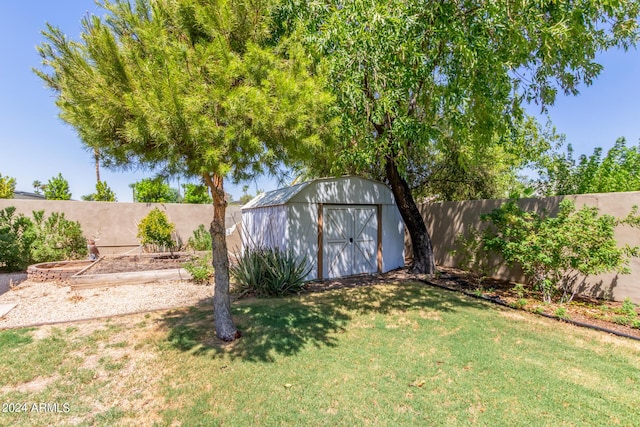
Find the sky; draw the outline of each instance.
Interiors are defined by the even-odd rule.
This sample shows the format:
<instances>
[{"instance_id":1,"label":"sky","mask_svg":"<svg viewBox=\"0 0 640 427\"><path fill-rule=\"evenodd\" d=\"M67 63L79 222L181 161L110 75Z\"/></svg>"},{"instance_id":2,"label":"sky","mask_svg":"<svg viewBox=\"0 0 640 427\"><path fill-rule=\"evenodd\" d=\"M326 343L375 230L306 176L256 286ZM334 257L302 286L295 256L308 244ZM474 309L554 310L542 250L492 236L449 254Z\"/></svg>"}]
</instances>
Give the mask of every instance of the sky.
<instances>
[{"instance_id":1,"label":"sky","mask_svg":"<svg viewBox=\"0 0 640 427\"><path fill-rule=\"evenodd\" d=\"M0 174L16 178L18 191L33 191L32 181L38 180L44 183L60 173L68 180L73 199L80 200L81 196L95 192L95 171L92 153L85 150L74 129L59 119L54 95L32 71L33 67L40 68L40 58L35 47L45 41L41 33L47 22L58 27L69 37L78 40L81 30L81 19L88 13L103 15L92 0L0 0ZM612 51L601 54L597 60L604 65L604 70L591 87L581 86L579 96L559 96L549 113L552 122L559 133L566 135L566 142L573 145L576 157L581 154L591 155L595 147L611 148L618 137L626 137L629 146L640 141L640 52L633 50L628 52ZM129 185L154 174L148 171L116 172L101 168L101 177L116 194L119 202L132 202L132 191ZM258 189L268 191L278 187L278 183L269 177L255 181L234 185L227 183L225 190L237 200L242 194L243 184L249 185L248 193L255 194ZM182 182L172 181L170 186L179 187ZM536 113L536 107L530 107L529 112Z\"/></svg>"}]
</instances>

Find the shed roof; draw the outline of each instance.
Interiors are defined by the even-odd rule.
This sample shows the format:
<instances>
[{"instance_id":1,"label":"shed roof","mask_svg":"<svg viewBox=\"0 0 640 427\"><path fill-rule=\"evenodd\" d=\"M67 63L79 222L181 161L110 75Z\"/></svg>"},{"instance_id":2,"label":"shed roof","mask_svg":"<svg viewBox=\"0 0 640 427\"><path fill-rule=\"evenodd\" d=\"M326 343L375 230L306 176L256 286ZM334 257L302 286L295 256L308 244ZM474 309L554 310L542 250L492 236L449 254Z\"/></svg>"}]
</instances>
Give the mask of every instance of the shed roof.
<instances>
[{"instance_id":1,"label":"shed roof","mask_svg":"<svg viewBox=\"0 0 640 427\"><path fill-rule=\"evenodd\" d=\"M290 202L304 203L309 201L330 202L336 203L336 199L359 199L354 202L367 204L374 203L393 203L393 197L391 191L382 183L368 179L352 176L345 176L340 178L323 178L314 180L260 194L243 206L242 210L284 205ZM344 197L348 193L352 194L348 197ZM335 186L340 181L341 185Z\"/></svg>"},{"instance_id":2,"label":"shed roof","mask_svg":"<svg viewBox=\"0 0 640 427\"><path fill-rule=\"evenodd\" d=\"M260 194L242 207L242 210L261 207L274 206L286 204L289 200L297 194L304 188L310 184L309 182L302 183L279 189Z\"/></svg>"}]
</instances>

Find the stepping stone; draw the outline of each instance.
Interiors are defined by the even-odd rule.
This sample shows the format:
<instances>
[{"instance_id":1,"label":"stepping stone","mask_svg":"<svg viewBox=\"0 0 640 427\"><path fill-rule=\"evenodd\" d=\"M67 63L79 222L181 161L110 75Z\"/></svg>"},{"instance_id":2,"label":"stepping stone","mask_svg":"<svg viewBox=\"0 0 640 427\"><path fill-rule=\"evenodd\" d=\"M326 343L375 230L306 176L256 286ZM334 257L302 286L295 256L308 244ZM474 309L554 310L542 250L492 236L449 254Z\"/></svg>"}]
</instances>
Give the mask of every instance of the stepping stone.
<instances>
[{"instance_id":1,"label":"stepping stone","mask_svg":"<svg viewBox=\"0 0 640 427\"><path fill-rule=\"evenodd\" d=\"M4 317L7 313L17 306L17 304L0 304L0 318Z\"/></svg>"}]
</instances>

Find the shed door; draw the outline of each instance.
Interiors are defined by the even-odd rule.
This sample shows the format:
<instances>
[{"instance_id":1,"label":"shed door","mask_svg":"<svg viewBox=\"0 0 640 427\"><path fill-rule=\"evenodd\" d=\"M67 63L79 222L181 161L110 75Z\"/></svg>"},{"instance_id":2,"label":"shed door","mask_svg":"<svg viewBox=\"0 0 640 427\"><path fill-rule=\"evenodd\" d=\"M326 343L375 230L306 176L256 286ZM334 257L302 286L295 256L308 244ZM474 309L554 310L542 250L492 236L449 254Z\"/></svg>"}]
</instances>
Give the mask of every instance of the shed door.
<instances>
[{"instance_id":1,"label":"shed door","mask_svg":"<svg viewBox=\"0 0 640 427\"><path fill-rule=\"evenodd\" d=\"M344 206L324 206L323 211L323 277L332 278L360 274L376 273L378 269L377 256L377 247L378 225L377 210L375 206L350 207Z\"/></svg>"}]
</instances>

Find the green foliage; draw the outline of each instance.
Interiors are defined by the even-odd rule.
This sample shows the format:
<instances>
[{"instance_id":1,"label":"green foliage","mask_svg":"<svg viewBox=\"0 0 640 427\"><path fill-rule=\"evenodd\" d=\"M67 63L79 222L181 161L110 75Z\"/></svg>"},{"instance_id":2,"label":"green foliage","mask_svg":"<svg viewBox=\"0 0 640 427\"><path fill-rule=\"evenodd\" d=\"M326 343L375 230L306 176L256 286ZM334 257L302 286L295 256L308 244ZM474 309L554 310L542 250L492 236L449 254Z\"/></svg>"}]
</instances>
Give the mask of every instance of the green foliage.
<instances>
[{"instance_id":1,"label":"green foliage","mask_svg":"<svg viewBox=\"0 0 640 427\"><path fill-rule=\"evenodd\" d=\"M72 195L69 190L69 184L67 180L59 173L58 175L49 179L46 185L43 186L45 198L49 200L70 200Z\"/></svg>"},{"instance_id":2,"label":"green foliage","mask_svg":"<svg viewBox=\"0 0 640 427\"><path fill-rule=\"evenodd\" d=\"M13 199L14 195L16 183L16 179L8 176L3 177L0 173L0 199Z\"/></svg>"},{"instance_id":3,"label":"green foliage","mask_svg":"<svg viewBox=\"0 0 640 427\"><path fill-rule=\"evenodd\" d=\"M183 267L190 273L193 279L196 283L209 284L212 280L214 271L212 265L212 257L211 253L208 253L204 256L198 257L185 263Z\"/></svg>"},{"instance_id":4,"label":"green foliage","mask_svg":"<svg viewBox=\"0 0 640 427\"><path fill-rule=\"evenodd\" d=\"M629 317L638 317L638 314L636 310L636 305L632 302L630 298L629 299L628 297L624 299L621 309L622 314Z\"/></svg>"},{"instance_id":5,"label":"green foliage","mask_svg":"<svg viewBox=\"0 0 640 427\"><path fill-rule=\"evenodd\" d=\"M539 136L537 123L525 114L525 103L538 103L544 110L555 101L557 93L577 94L579 85L592 83L603 67L593 61L597 51L634 45L638 35L638 3L634 1L601 2L594 0L578 2L432 2L397 0L365 0L354 2L284 2L281 13L289 18L281 27L292 27L301 22L312 53L329 77L340 120L340 146L327 151L336 157L335 161L316 162L319 168L328 166L336 174L347 172L384 178L393 191L411 238L414 251L414 267L424 273L432 273L433 261L427 230L411 193L412 189L433 185L428 191L449 198L482 197L486 194L509 189L507 175L550 148L548 142Z\"/></svg>"},{"instance_id":6,"label":"green foliage","mask_svg":"<svg viewBox=\"0 0 640 427\"><path fill-rule=\"evenodd\" d=\"M212 249L212 240L210 232L206 229L204 225L200 224L197 229L193 231L193 235L188 239L187 243L187 247L195 251L207 251Z\"/></svg>"},{"instance_id":7,"label":"green foliage","mask_svg":"<svg viewBox=\"0 0 640 427\"><path fill-rule=\"evenodd\" d=\"M140 0L131 1L117 0L101 2L105 17L89 16L82 20L83 32L81 42L70 41L58 28L49 25L44 32L46 42L39 47L45 71L34 70L57 94L61 117L77 129L84 144L100 150L100 156L107 166L128 166L137 164L161 168L163 172L201 178L213 175L241 180L266 171L277 172L283 162L294 163L324 151L317 134L327 130L331 122L328 107L332 98L323 90L323 81L316 78L306 54L294 40L274 40L270 36L272 1L213 2L201 0L160 1Z\"/></svg>"},{"instance_id":8,"label":"green foliage","mask_svg":"<svg viewBox=\"0 0 640 427\"><path fill-rule=\"evenodd\" d=\"M4 263L6 268L10 270L23 270L30 264L42 262L81 259L87 256L87 245L79 222L66 219L63 213L53 212L49 217L45 218L44 211L33 211L33 219L28 218L21 214L15 216L15 207L8 207L0 212L0 264Z\"/></svg>"},{"instance_id":9,"label":"green foliage","mask_svg":"<svg viewBox=\"0 0 640 427\"><path fill-rule=\"evenodd\" d=\"M577 161L573 157L573 149L570 144L567 148L567 153L555 153L543 160L539 171L540 179L538 184L542 193L550 196L557 195L635 191L640 191L640 145L627 147L625 138L619 138L603 159L602 155L603 149L597 146L591 156L581 155Z\"/></svg>"},{"instance_id":10,"label":"green foliage","mask_svg":"<svg viewBox=\"0 0 640 427\"><path fill-rule=\"evenodd\" d=\"M154 208L149 214L140 221L138 225L138 231L137 236L143 245L155 245L155 249L166 248L172 251L179 245L174 238L173 233L175 229L175 225L169 221L165 213L158 208Z\"/></svg>"},{"instance_id":11,"label":"green foliage","mask_svg":"<svg viewBox=\"0 0 640 427\"><path fill-rule=\"evenodd\" d=\"M555 316L561 319L569 319L569 315L568 315L566 307L559 307L554 311Z\"/></svg>"},{"instance_id":12,"label":"green foliage","mask_svg":"<svg viewBox=\"0 0 640 427\"><path fill-rule=\"evenodd\" d=\"M512 169L538 157L549 145L540 136L534 121L524 115L523 103L536 101L544 110L555 101L557 93L577 94L579 85L592 83L603 68L593 60L597 51L636 44L638 3L626 1L605 4L595 1L554 3L526 2L492 2L474 3L369 0L343 3L333 8L329 2L284 2L282 14L290 19L284 26L304 22L307 38L316 57L329 74L336 100L341 120L342 148L334 151L338 158L333 168L380 175L386 163L393 162L413 189L420 183L447 197L478 197L503 187L505 178Z\"/></svg>"},{"instance_id":13,"label":"green foliage","mask_svg":"<svg viewBox=\"0 0 640 427\"><path fill-rule=\"evenodd\" d=\"M86 201L95 201L116 202L117 200L115 193L111 189L105 181L99 181L96 185L96 193L91 194L82 196L82 199Z\"/></svg>"},{"instance_id":14,"label":"green foliage","mask_svg":"<svg viewBox=\"0 0 640 427\"><path fill-rule=\"evenodd\" d=\"M24 270L31 262L31 245L36 237L33 222L22 214L15 215L16 208L11 206L4 209L0 210L0 266L10 271Z\"/></svg>"},{"instance_id":15,"label":"green foliage","mask_svg":"<svg viewBox=\"0 0 640 427\"><path fill-rule=\"evenodd\" d=\"M636 310L636 306L629 297L625 298L621 307L615 312L619 315L613 317L613 322L622 325L634 327L640 327L640 322L638 319L638 313Z\"/></svg>"},{"instance_id":16,"label":"green foliage","mask_svg":"<svg viewBox=\"0 0 640 427\"><path fill-rule=\"evenodd\" d=\"M570 301L578 290L578 282L579 276L585 277L611 271L628 272L629 257L638 256L639 248L633 247L619 248L614 237L615 226L622 223L637 226L638 219L635 207L628 217L619 220L609 215L599 215L597 208L585 206L577 212L572 201L564 200L559 204L559 211L556 218L534 212L526 212L519 208L515 200L511 200L490 213L480 217L491 224L483 231L480 238L485 249L498 253L510 265L518 264L537 289L541 291L546 302L550 302L556 291L562 290L561 302Z\"/></svg>"},{"instance_id":17,"label":"green foliage","mask_svg":"<svg viewBox=\"0 0 640 427\"><path fill-rule=\"evenodd\" d=\"M157 178L154 179L148 178L129 185L133 190L133 198L134 202L145 203L179 203L180 199L178 190L169 186L163 179Z\"/></svg>"},{"instance_id":18,"label":"green foliage","mask_svg":"<svg viewBox=\"0 0 640 427\"><path fill-rule=\"evenodd\" d=\"M203 179L214 200L215 265L227 266L224 230L225 179L243 180L268 172L279 173L283 166L314 159L327 150L322 143L323 135L333 136L332 97L324 90L325 84L300 44L291 38L274 39L272 14L276 1L142 0L106 0L98 3L103 10L102 16L87 16L82 21L81 41L69 40L60 29L48 24L43 34L46 41L38 47L44 70L34 70L56 94L61 118L75 128L84 144L98 151L106 167L142 167L160 171L164 175ZM217 268L214 306L228 306L228 269ZM216 328L218 337L227 340L235 339L236 331L227 312L217 309Z\"/></svg>"},{"instance_id":19,"label":"green foliage","mask_svg":"<svg viewBox=\"0 0 640 427\"><path fill-rule=\"evenodd\" d=\"M211 204L213 201L210 195L207 187L203 185L198 185L190 183L186 184L183 184L184 194L182 201L182 203L201 204Z\"/></svg>"},{"instance_id":20,"label":"green foliage","mask_svg":"<svg viewBox=\"0 0 640 427\"><path fill-rule=\"evenodd\" d=\"M55 261L81 259L86 257L88 253L87 242L84 236L79 222L66 219L64 213L52 212L50 216L45 218L44 211L33 211L33 218L36 237L32 243L31 254L32 259L35 263Z\"/></svg>"},{"instance_id":21,"label":"green foliage","mask_svg":"<svg viewBox=\"0 0 640 427\"><path fill-rule=\"evenodd\" d=\"M230 273L239 286L238 291L252 293L259 297L278 296L296 292L303 288L307 276L311 268L308 264L306 257L300 258L296 257L292 251L283 251L276 248L250 248L245 250L244 254L239 258L238 263L230 268Z\"/></svg>"}]
</instances>

